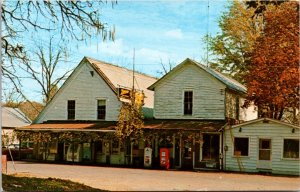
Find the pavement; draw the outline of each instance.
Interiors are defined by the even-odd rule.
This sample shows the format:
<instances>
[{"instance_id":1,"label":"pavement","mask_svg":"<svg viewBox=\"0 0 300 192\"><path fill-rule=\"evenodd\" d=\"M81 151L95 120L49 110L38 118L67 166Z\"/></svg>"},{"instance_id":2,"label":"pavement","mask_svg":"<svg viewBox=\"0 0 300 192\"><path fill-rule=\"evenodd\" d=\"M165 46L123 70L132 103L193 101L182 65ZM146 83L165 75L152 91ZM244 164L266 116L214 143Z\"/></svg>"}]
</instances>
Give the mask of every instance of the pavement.
<instances>
[{"instance_id":1,"label":"pavement","mask_svg":"<svg viewBox=\"0 0 300 192\"><path fill-rule=\"evenodd\" d=\"M264 190L275 191L273 190L290 191L300 191L300 177L273 176L250 174L245 174L233 173L196 171L159 170L124 168L92 166L72 165L50 164L26 162L19 161L15 162L15 170L11 161L9 161L7 165L8 174L16 174L44 178L52 177L53 178L67 179L87 185L96 188L114 191L216 191L233 191L240 190L245 191Z\"/></svg>"}]
</instances>

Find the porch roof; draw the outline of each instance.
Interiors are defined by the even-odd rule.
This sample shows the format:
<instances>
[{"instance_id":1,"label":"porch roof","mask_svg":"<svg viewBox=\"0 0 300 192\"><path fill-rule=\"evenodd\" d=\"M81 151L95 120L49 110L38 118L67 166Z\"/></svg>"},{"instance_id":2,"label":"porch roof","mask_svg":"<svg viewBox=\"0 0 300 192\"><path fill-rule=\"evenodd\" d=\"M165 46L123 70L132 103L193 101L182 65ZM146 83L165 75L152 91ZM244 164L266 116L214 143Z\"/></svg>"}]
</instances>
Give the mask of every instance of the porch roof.
<instances>
[{"instance_id":1,"label":"porch roof","mask_svg":"<svg viewBox=\"0 0 300 192\"><path fill-rule=\"evenodd\" d=\"M215 132L220 131L224 126L225 125L225 121L221 120L167 120L163 119L165 120L155 120L145 121L144 125L144 129L155 129L174 130L187 130L196 131Z\"/></svg>"},{"instance_id":2,"label":"porch roof","mask_svg":"<svg viewBox=\"0 0 300 192\"><path fill-rule=\"evenodd\" d=\"M31 125L18 128L15 130L24 131L52 131L56 132L69 131L75 131L108 132L115 131L115 127L117 123L116 121L49 121L39 124L31 124ZM151 120L145 120L143 129L148 130L184 130L212 132L216 132L221 130L225 126L225 121L221 120L173 120L165 119L161 120L157 119Z\"/></svg>"},{"instance_id":3,"label":"porch roof","mask_svg":"<svg viewBox=\"0 0 300 192\"><path fill-rule=\"evenodd\" d=\"M21 130L28 131L98 131L105 132L114 131L116 123L117 122L111 121L92 122L86 121L87 122L81 121L77 121L79 122L73 121L47 121L47 122L39 124L31 124L31 125L18 128L15 130L23 131Z\"/></svg>"}]
</instances>

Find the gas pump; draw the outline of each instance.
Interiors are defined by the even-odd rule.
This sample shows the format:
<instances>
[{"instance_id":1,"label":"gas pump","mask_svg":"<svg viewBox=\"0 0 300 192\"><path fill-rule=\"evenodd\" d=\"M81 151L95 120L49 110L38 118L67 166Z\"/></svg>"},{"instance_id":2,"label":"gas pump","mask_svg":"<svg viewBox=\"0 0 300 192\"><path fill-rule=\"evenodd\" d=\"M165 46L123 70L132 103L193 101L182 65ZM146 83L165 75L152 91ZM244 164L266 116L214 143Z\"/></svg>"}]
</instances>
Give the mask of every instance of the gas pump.
<instances>
[{"instance_id":1,"label":"gas pump","mask_svg":"<svg viewBox=\"0 0 300 192\"><path fill-rule=\"evenodd\" d=\"M168 148L160 148L160 165L162 168L169 169L170 165L169 155L169 151Z\"/></svg>"}]
</instances>

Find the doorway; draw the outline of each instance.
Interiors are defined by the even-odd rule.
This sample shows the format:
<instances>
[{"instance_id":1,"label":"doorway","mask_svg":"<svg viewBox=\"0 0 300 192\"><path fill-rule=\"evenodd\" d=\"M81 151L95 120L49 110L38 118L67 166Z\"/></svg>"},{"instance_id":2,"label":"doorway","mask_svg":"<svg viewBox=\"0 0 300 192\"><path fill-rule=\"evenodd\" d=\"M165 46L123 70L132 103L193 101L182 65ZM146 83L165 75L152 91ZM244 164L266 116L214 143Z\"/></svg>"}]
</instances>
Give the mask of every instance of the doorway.
<instances>
[{"instance_id":1,"label":"doorway","mask_svg":"<svg viewBox=\"0 0 300 192\"><path fill-rule=\"evenodd\" d=\"M272 168L271 159L271 139L259 139L259 150L257 168L262 169L270 169Z\"/></svg>"},{"instance_id":2,"label":"doorway","mask_svg":"<svg viewBox=\"0 0 300 192\"><path fill-rule=\"evenodd\" d=\"M220 135L218 134L203 134L203 138L202 153L202 157L201 161L204 162L204 167L209 168L219 168L219 164L220 142Z\"/></svg>"},{"instance_id":3,"label":"doorway","mask_svg":"<svg viewBox=\"0 0 300 192\"><path fill-rule=\"evenodd\" d=\"M192 169L193 167L193 142L190 140L183 140L182 157L182 168L185 169Z\"/></svg>"},{"instance_id":4,"label":"doorway","mask_svg":"<svg viewBox=\"0 0 300 192\"><path fill-rule=\"evenodd\" d=\"M180 138L175 138L175 152L174 163L175 167L180 167Z\"/></svg>"}]
</instances>

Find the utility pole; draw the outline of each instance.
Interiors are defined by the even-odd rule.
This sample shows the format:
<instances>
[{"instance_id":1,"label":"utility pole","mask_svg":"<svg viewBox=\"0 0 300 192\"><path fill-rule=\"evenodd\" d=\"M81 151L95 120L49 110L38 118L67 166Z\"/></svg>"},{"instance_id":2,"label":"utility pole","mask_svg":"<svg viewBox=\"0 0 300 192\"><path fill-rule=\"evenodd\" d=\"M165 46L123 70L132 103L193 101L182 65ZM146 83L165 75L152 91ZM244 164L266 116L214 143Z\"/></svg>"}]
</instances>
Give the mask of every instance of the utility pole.
<instances>
[{"instance_id":1,"label":"utility pole","mask_svg":"<svg viewBox=\"0 0 300 192\"><path fill-rule=\"evenodd\" d=\"M133 50L133 69L132 84L132 105L134 105L135 99L135 85L134 87L135 81L134 83L135 79L135 47Z\"/></svg>"},{"instance_id":2,"label":"utility pole","mask_svg":"<svg viewBox=\"0 0 300 192\"><path fill-rule=\"evenodd\" d=\"M2 50L0 53L0 98L2 103L2 74L3 76L2 71L2 64L3 66L2 61L3 61L2 56ZM0 176L0 190L1 192L3 191L2 178L2 155L1 155L0 168L1 173ZM2 133L2 108L0 105L0 133ZM2 154L2 137L0 137L0 146L1 154ZM0 30L2 33L2 19L0 19ZM3 2L4 1L0 0L0 6L2 7ZM0 9L0 15L4 14L2 13L2 9ZM0 44L2 48L2 40L0 43Z\"/></svg>"},{"instance_id":3,"label":"utility pole","mask_svg":"<svg viewBox=\"0 0 300 192\"><path fill-rule=\"evenodd\" d=\"M208 47L209 41L208 43L209 39L209 0L207 0L207 32L206 37L207 35L207 39L206 42L207 40L206 51L206 63L207 67L209 67L209 63L208 56L209 55L208 52Z\"/></svg>"}]
</instances>

